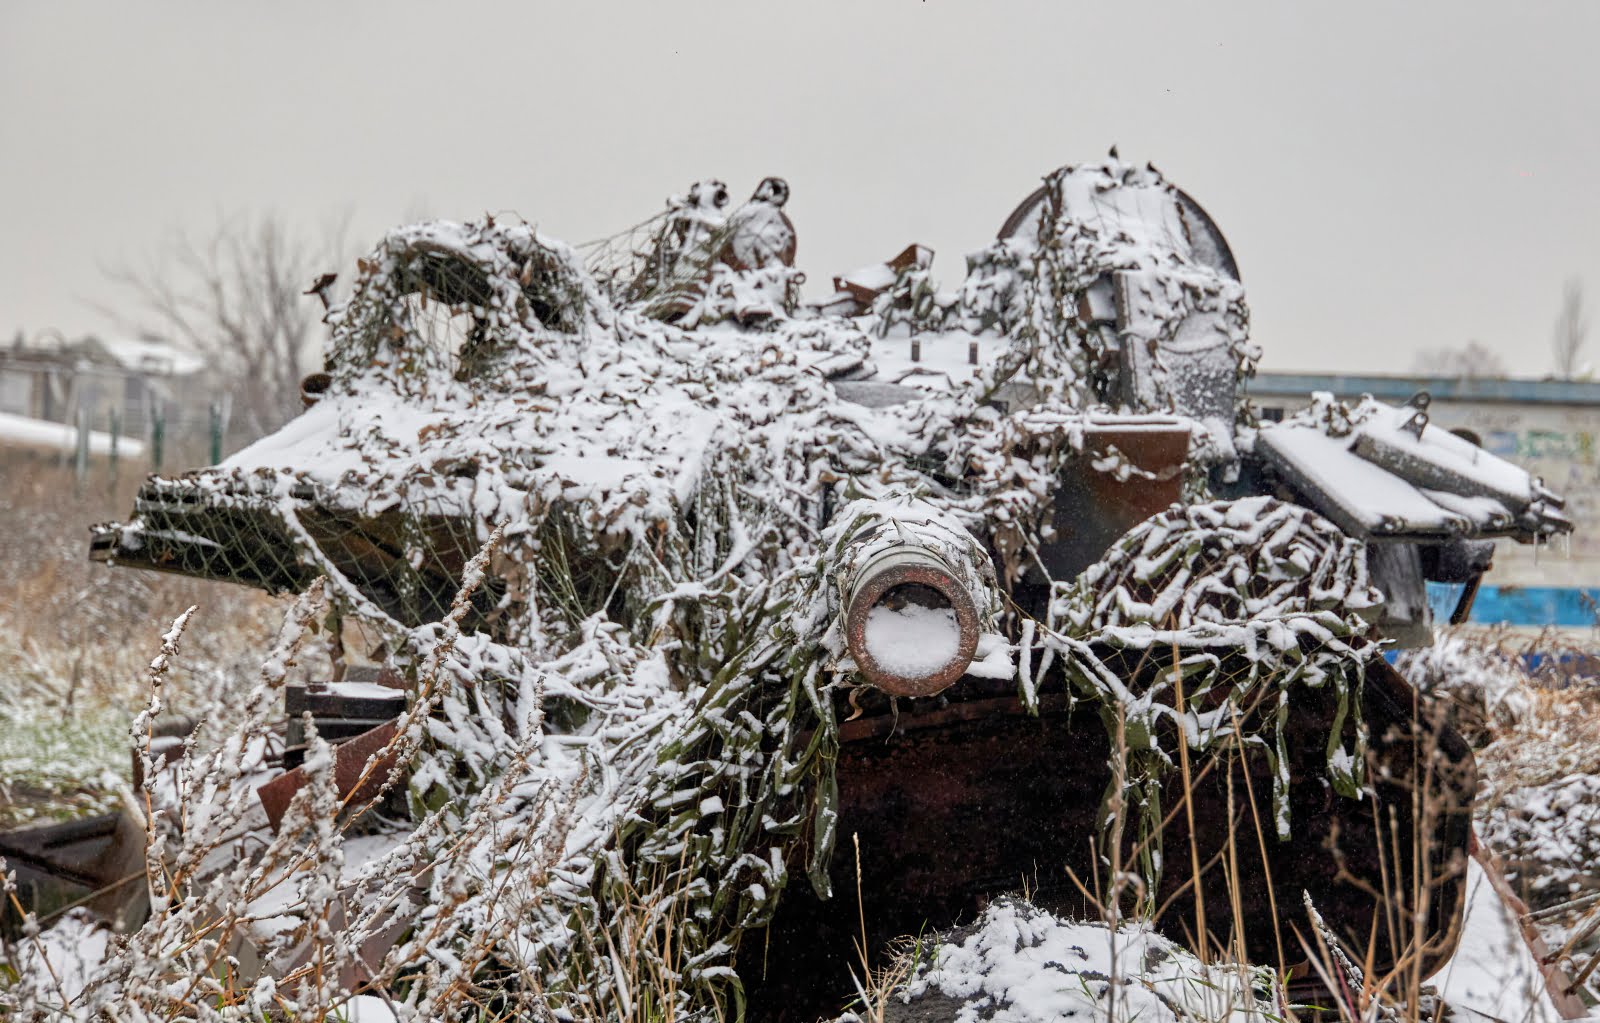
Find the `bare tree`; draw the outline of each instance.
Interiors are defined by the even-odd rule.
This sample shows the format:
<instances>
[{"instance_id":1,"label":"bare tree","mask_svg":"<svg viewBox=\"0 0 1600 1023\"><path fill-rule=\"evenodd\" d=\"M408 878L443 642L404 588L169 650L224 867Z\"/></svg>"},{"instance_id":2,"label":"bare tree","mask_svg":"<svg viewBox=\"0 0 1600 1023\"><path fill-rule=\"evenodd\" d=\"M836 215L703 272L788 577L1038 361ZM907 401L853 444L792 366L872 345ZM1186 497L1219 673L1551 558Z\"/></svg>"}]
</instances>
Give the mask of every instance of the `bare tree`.
<instances>
[{"instance_id":1,"label":"bare tree","mask_svg":"<svg viewBox=\"0 0 1600 1023\"><path fill-rule=\"evenodd\" d=\"M317 368L323 306L317 296L305 293L320 272L340 267L342 227L327 232L323 244L314 244L295 234L279 215L265 214L258 217L221 218L208 237L177 234L160 259L144 269L112 268L106 274L133 295L133 307L107 310L123 326L186 347L206 357L218 385L232 395L233 414L239 426L258 436L274 430L300 410L299 385L305 374Z\"/></svg>"},{"instance_id":2,"label":"bare tree","mask_svg":"<svg viewBox=\"0 0 1600 1023\"><path fill-rule=\"evenodd\" d=\"M1556 377L1563 379L1572 379L1578 375L1580 370L1579 356L1586 339L1588 325L1583 308L1581 283L1576 277L1565 282L1561 309L1555 324L1552 339Z\"/></svg>"},{"instance_id":3,"label":"bare tree","mask_svg":"<svg viewBox=\"0 0 1600 1023\"><path fill-rule=\"evenodd\" d=\"M1412 370L1415 374L1456 379L1471 379L1503 377L1508 375L1505 363L1499 355L1480 341L1472 340L1462 347L1420 350L1413 361Z\"/></svg>"}]
</instances>

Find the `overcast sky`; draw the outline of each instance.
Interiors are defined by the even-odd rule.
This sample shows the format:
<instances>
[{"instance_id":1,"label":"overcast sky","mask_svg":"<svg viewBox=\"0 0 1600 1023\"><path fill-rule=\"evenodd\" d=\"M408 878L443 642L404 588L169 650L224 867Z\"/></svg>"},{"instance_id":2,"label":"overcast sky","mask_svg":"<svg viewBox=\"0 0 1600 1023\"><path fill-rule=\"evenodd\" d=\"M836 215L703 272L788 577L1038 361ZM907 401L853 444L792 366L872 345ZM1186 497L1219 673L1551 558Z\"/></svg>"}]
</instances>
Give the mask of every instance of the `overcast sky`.
<instances>
[{"instance_id":1,"label":"overcast sky","mask_svg":"<svg viewBox=\"0 0 1600 1023\"><path fill-rule=\"evenodd\" d=\"M1564 279L1582 278L1591 310L1600 308L1600 3L1254 4L857 2L464 4L338 3L51 4L5 0L0 12L0 334L54 327L75 333L105 326L90 304L115 300L98 267L150 258L177 228L205 231L220 215L276 211L309 235L347 213L352 237L365 243L402 218L516 211L560 239L583 242L645 219L696 178L721 177L741 199L768 173L789 179L802 268L818 291L833 274L888 257L913 240L934 247L936 276L951 287L1015 204L1054 166L1098 158L1115 142L1124 158L1152 161L1212 213L1239 259L1266 368L1406 372L1418 350L1483 341L1525 375L1545 373ZM1589 353L1600 364L1600 314Z\"/></svg>"}]
</instances>

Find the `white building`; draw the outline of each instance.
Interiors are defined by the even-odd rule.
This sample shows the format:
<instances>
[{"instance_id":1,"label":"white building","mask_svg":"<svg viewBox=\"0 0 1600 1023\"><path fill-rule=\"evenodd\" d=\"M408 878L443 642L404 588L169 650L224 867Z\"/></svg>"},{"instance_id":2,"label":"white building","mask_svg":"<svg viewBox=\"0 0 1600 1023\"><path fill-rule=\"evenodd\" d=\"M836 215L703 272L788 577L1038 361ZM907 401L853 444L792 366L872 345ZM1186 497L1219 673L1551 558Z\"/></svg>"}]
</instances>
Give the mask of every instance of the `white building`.
<instances>
[{"instance_id":1,"label":"white building","mask_svg":"<svg viewBox=\"0 0 1600 1023\"><path fill-rule=\"evenodd\" d=\"M89 443L95 454L108 447L112 432L126 439L125 451L131 454L156 423L184 418L183 397L193 397L193 383L206 367L203 358L160 341L85 336L74 340L48 330L30 339L19 336L0 351L0 445L68 450L77 443L75 432L81 426L103 436Z\"/></svg>"}]
</instances>

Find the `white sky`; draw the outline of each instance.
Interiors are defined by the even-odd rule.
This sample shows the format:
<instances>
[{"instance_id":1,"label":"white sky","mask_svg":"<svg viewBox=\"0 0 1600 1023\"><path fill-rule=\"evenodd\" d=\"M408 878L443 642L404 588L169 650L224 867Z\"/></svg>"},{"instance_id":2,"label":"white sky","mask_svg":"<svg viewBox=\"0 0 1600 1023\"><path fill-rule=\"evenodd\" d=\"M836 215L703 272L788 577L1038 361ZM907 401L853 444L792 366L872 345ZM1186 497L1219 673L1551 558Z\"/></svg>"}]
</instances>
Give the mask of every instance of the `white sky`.
<instances>
[{"instance_id":1,"label":"white sky","mask_svg":"<svg viewBox=\"0 0 1600 1023\"><path fill-rule=\"evenodd\" d=\"M646 218L697 177L721 177L740 200L768 173L790 180L801 265L817 292L834 274L887 257L914 240L936 249L935 273L950 287L1015 204L1055 165L1098 158L1114 142L1126 159L1151 160L1211 212L1240 262L1266 369L1409 370L1416 350L1484 341L1522 374L1544 373L1563 280L1583 278L1591 311L1600 307L1600 3L1084 3L824 2L471 4L341 3L41 4L10 0L0 11L0 337L54 326L74 333L105 326L89 304L115 300L98 267L148 259L177 228L203 231L222 214L276 210L311 235L344 212L362 243L404 218L514 210L565 241L582 242ZM1589 355L1600 364L1600 315L1593 316Z\"/></svg>"}]
</instances>

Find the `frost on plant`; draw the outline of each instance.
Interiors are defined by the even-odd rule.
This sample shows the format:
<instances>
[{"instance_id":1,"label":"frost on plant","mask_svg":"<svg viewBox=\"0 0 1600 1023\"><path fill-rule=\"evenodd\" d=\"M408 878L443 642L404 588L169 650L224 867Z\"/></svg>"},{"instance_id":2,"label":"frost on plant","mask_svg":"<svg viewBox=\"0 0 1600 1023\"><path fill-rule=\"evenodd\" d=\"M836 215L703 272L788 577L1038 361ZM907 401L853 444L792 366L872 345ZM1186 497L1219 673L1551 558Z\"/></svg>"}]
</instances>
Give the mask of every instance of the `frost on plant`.
<instances>
[{"instance_id":1,"label":"frost on plant","mask_svg":"<svg viewBox=\"0 0 1600 1023\"><path fill-rule=\"evenodd\" d=\"M1089 640L1058 640L1053 648L1069 661L1068 676L1083 694L1121 715L1128 745L1141 765L1145 832L1160 830L1159 773L1173 766L1172 754L1156 744L1157 718L1171 715L1191 749L1208 749L1232 739L1259 748L1273 765L1275 821L1278 838L1288 838L1288 751L1283 745L1284 725L1299 686L1332 690L1337 713L1327 739L1327 777L1343 795L1359 797L1365 760L1358 697L1366 662L1377 653L1370 622L1382 600L1368 577L1364 546L1308 510L1266 497L1176 508L1137 527L1073 583L1061 589L1051 607L1052 634ZM1357 724L1354 748L1345 746L1346 718Z\"/></svg>"}]
</instances>

